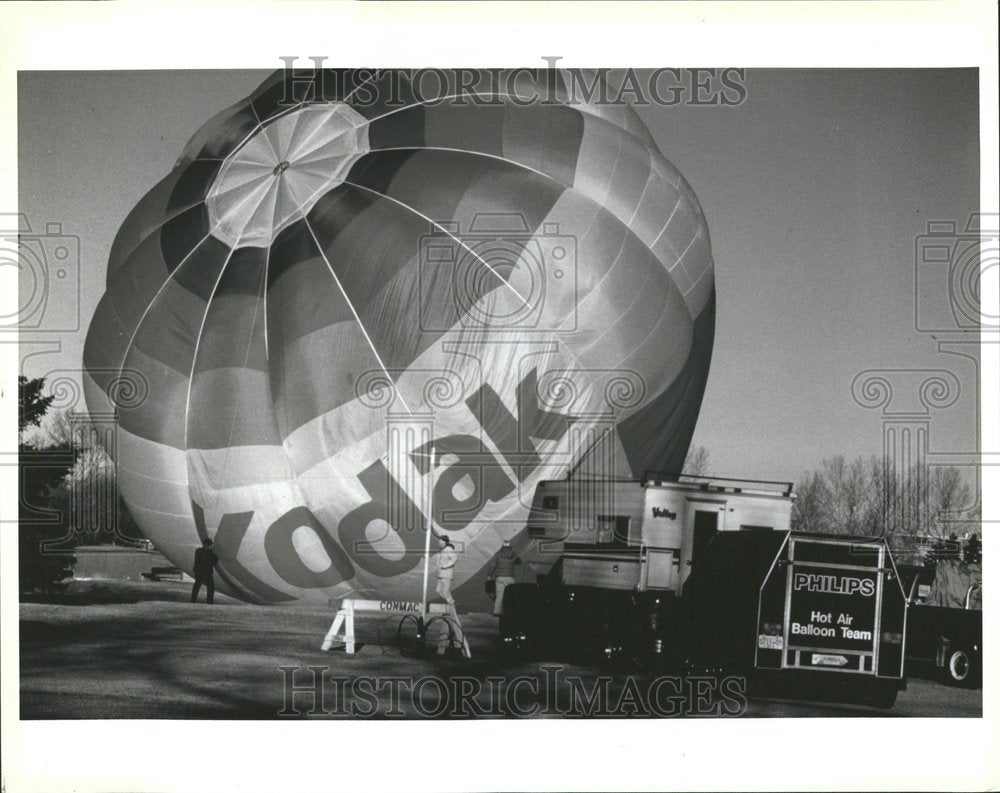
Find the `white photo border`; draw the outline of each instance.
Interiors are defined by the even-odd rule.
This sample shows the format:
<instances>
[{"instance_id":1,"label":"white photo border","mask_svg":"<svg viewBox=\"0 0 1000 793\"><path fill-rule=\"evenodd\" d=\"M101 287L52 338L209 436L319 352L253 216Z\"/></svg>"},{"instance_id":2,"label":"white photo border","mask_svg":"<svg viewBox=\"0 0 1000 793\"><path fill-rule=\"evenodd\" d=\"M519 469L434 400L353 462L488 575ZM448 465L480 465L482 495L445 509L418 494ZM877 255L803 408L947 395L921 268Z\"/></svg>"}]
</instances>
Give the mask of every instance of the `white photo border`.
<instances>
[{"instance_id":1,"label":"white photo border","mask_svg":"<svg viewBox=\"0 0 1000 793\"><path fill-rule=\"evenodd\" d=\"M615 721L339 722L18 721L18 602L16 588L16 539L2 533L3 701L3 783L9 791L266 791L334 787L375 791L417 790L896 789L984 789L999 784L997 720L996 654L987 655L982 720L863 719ZM359 4L197 2L6 4L0 11L0 94L8 111L0 117L0 208L17 204L17 71L26 70L279 68L281 56L326 55L331 66L543 66L543 56L561 56L560 66L837 67L977 67L980 71L982 211L997 211L997 17L992 2L901 2L552 4L363 3ZM998 344L983 348L982 449L998 451ZM13 393L18 360L16 344L0 344L3 449L16 449ZM983 467L984 520L1000 519L1000 486L995 468ZM16 474L4 468L0 502L6 515L16 501ZM987 613L998 613L996 589L986 588Z\"/></svg>"}]
</instances>

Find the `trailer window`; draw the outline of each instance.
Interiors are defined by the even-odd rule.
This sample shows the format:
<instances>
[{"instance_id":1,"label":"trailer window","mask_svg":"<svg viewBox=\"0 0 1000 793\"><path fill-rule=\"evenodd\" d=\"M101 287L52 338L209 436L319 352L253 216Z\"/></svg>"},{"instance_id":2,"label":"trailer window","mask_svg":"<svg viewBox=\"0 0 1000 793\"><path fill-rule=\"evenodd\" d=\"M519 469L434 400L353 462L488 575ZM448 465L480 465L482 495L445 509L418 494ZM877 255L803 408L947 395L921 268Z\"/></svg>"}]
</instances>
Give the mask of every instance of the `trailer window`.
<instances>
[{"instance_id":1,"label":"trailer window","mask_svg":"<svg viewBox=\"0 0 1000 793\"><path fill-rule=\"evenodd\" d=\"M559 507L559 496L544 496L542 500L542 508L548 510L557 510Z\"/></svg>"}]
</instances>

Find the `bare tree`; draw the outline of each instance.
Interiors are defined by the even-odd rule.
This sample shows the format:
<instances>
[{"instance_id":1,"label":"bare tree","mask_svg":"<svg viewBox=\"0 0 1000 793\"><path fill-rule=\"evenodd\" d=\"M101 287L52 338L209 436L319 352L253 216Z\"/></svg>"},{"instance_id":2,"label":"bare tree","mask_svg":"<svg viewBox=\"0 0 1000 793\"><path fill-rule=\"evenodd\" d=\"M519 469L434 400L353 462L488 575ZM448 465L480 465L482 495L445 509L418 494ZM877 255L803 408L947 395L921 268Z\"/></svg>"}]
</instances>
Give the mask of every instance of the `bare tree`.
<instances>
[{"instance_id":1,"label":"bare tree","mask_svg":"<svg viewBox=\"0 0 1000 793\"><path fill-rule=\"evenodd\" d=\"M708 466L709 464L709 453L706 447L702 446L698 446L689 448L683 467L683 474L690 476L705 476L709 474Z\"/></svg>"},{"instance_id":2,"label":"bare tree","mask_svg":"<svg viewBox=\"0 0 1000 793\"><path fill-rule=\"evenodd\" d=\"M970 487L963 479L959 469L952 466L944 467L934 466L927 477L929 513L927 523L927 532L939 536L944 536L954 531L954 525L968 518L969 512L975 508Z\"/></svg>"},{"instance_id":3,"label":"bare tree","mask_svg":"<svg viewBox=\"0 0 1000 793\"><path fill-rule=\"evenodd\" d=\"M791 520L791 525L794 530L801 531L824 532L829 531L829 522L827 512L830 495L826 482L820 471L804 475L795 489L797 496L793 506Z\"/></svg>"},{"instance_id":4,"label":"bare tree","mask_svg":"<svg viewBox=\"0 0 1000 793\"><path fill-rule=\"evenodd\" d=\"M822 466L828 489L828 503L827 510L830 526L828 530L837 533L856 534L863 533L865 526L870 523L870 513L872 499L870 478L864 458L856 458L848 463L843 456L837 456L831 459L823 461Z\"/></svg>"},{"instance_id":5,"label":"bare tree","mask_svg":"<svg viewBox=\"0 0 1000 793\"><path fill-rule=\"evenodd\" d=\"M859 457L849 461L839 456L823 461L819 470L803 475L796 488L797 497L792 514L792 528L796 530L865 535L886 535L895 547L914 550L928 544L928 537L942 537L955 533L961 536L979 531L979 511L972 489L957 467L918 465L900 472L881 456Z\"/></svg>"}]
</instances>

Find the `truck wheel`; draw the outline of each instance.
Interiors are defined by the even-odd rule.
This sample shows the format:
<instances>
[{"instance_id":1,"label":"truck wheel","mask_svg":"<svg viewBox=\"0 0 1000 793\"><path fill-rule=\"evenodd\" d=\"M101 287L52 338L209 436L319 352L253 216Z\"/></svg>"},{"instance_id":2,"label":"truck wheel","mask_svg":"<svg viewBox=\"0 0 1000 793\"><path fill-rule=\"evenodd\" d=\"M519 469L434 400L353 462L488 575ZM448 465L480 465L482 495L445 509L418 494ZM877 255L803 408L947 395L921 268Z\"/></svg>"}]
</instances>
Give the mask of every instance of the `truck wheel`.
<instances>
[{"instance_id":1,"label":"truck wheel","mask_svg":"<svg viewBox=\"0 0 1000 793\"><path fill-rule=\"evenodd\" d=\"M869 698L868 703L871 707L883 709L889 709L893 707L896 701L898 693L898 687L894 684L883 684Z\"/></svg>"},{"instance_id":2,"label":"truck wheel","mask_svg":"<svg viewBox=\"0 0 1000 793\"><path fill-rule=\"evenodd\" d=\"M948 657L946 667L946 672L949 680L954 683L960 685L970 685L974 678L974 663L971 654L962 648L957 648L952 651Z\"/></svg>"}]
</instances>

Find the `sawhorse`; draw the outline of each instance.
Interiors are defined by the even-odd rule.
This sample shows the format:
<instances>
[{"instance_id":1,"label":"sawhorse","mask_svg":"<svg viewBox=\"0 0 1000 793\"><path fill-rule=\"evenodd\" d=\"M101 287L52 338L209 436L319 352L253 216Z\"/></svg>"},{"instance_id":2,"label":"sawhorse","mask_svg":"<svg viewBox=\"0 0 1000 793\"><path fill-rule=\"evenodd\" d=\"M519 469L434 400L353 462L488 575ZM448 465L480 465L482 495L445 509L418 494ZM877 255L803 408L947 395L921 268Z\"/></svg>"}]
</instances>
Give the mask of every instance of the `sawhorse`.
<instances>
[{"instance_id":1,"label":"sawhorse","mask_svg":"<svg viewBox=\"0 0 1000 793\"><path fill-rule=\"evenodd\" d=\"M334 641L338 640L343 643L346 653L353 655L356 651L354 616L358 612L377 612L385 614L411 614L419 619L421 615L421 604L416 602L398 601L385 601L354 599L344 599L341 604L321 646L322 651L330 650ZM465 657L471 657L471 652L459 619L454 609L446 604L429 604L428 615L444 615L446 620L453 621L458 627ZM447 636L439 642L438 653L443 654L447 644Z\"/></svg>"}]
</instances>

